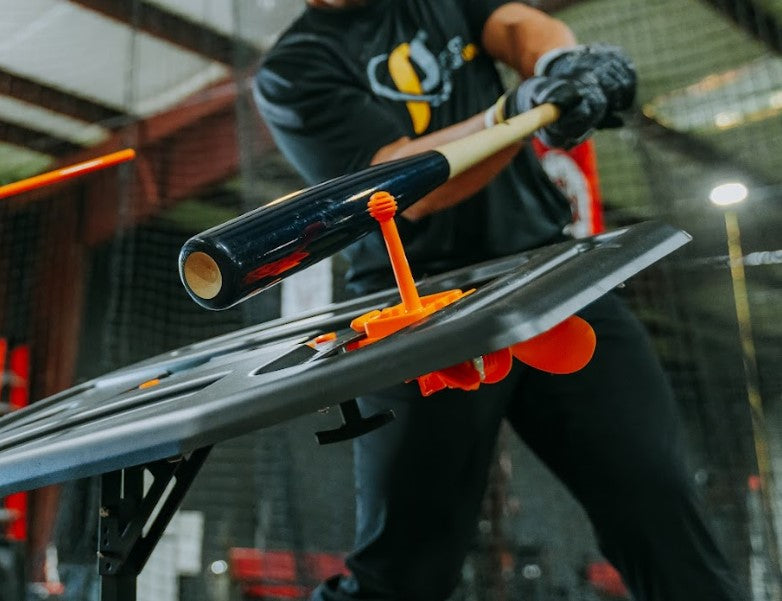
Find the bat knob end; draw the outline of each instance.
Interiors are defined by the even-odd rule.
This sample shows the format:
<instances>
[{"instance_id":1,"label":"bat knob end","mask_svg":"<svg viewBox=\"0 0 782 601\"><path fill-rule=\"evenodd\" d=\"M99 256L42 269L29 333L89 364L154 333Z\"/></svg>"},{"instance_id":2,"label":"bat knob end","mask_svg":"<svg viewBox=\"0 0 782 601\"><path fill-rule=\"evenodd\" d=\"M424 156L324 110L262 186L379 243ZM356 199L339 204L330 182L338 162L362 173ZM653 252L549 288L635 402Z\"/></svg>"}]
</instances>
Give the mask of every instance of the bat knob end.
<instances>
[{"instance_id":1,"label":"bat knob end","mask_svg":"<svg viewBox=\"0 0 782 601\"><path fill-rule=\"evenodd\" d=\"M208 300L217 296L222 288L223 279L221 271L217 263L212 257L205 253L200 251L196 251L188 255L184 261L182 268L182 272L185 282L192 293L202 299Z\"/></svg>"}]
</instances>

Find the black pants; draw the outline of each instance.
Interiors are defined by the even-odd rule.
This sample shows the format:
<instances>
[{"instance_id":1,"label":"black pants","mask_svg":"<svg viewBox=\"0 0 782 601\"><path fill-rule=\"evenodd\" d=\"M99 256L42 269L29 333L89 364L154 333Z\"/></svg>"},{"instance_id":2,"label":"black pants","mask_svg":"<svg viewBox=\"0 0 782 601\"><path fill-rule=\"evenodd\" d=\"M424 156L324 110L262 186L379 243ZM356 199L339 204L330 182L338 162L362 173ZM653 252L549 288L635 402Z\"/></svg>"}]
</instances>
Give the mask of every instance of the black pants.
<instances>
[{"instance_id":1,"label":"black pants","mask_svg":"<svg viewBox=\"0 0 782 601\"><path fill-rule=\"evenodd\" d=\"M564 483L588 512L604 555L615 565L638 601L718 601L738 599L735 578L700 517L690 479L684 467L680 427L669 386L641 325L618 298L608 294L580 314L591 323L597 334L597 352L588 366L574 375L560 376L546 374L516 363L509 377L501 383L481 387L477 392L443 391L421 399L415 383L399 386L360 400L365 413L393 407L397 420L355 441L357 500L357 547L347 561L353 577L332 579L314 592L313 599L328 601L365 600L438 601L447 597L459 580L462 563L471 543L501 420L506 418L521 438Z\"/></svg>"}]
</instances>

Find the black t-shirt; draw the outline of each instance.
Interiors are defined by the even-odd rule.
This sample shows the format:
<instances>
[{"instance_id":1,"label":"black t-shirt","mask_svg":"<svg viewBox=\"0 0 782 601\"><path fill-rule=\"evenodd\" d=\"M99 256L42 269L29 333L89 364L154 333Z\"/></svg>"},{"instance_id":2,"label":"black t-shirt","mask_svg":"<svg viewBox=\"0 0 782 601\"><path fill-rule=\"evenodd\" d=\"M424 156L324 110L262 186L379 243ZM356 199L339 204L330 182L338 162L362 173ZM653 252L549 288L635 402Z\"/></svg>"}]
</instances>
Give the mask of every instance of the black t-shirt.
<instances>
[{"instance_id":1,"label":"black t-shirt","mask_svg":"<svg viewBox=\"0 0 782 601\"><path fill-rule=\"evenodd\" d=\"M278 147L311 184L367 167L374 154L382 147L404 136L414 137L435 131L486 110L504 92L493 60L480 49L480 35L486 19L495 8L508 0L372 0L364 7L341 10L307 9L268 53L255 80L256 101ZM400 217L397 221L415 278L536 247L563 237L562 229L571 219L569 204L543 171L528 143L505 170L480 192L456 206L412 222ZM352 291L364 292L394 284L382 237L376 231L345 250L351 266L347 276Z\"/></svg>"}]
</instances>

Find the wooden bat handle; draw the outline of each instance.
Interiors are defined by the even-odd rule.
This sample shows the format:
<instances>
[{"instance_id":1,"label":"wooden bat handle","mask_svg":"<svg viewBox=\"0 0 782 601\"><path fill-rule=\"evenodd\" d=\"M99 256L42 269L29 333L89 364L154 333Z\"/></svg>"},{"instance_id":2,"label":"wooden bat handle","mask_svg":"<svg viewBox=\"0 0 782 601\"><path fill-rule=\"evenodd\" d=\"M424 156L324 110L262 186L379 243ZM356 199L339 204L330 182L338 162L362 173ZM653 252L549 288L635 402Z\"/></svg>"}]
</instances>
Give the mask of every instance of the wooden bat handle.
<instances>
[{"instance_id":1,"label":"wooden bat handle","mask_svg":"<svg viewBox=\"0 0 782 601\"><path fill-rule=\"evenodd\" d=\"M510 145L521 141L531 135L539 129L551 124L559 118L560 110L557 106L551 103L545 103L485 130L477 132L458 140L450 142L436 148L447 160L450 166L450 179L456 176Z\"/></svg>"}]
</instances>

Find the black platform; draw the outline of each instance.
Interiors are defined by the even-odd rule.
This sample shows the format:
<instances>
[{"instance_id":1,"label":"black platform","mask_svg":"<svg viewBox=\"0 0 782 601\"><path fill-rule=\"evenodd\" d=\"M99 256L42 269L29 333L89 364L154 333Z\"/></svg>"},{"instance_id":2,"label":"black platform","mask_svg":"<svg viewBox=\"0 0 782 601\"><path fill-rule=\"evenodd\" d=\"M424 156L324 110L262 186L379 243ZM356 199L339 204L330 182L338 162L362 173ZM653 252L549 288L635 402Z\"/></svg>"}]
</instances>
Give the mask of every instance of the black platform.
<instances>
[{"instance_id":1,"label":"black platform","mask_svg":"<svg viewBox=\"0 0 782 601\"><path fill-rule=\"evenodd\" d=\"M359 336L346 330L352 318L371 309L399 302L397 292L391 291L332 306L291 320L276 320L172 351L84 383L0 419L0 495L81 477L104 474L101 525L100 571L104 576L104 599L135 599L135 578L214 443L276 424L533 337L563 320L688 241L689 235L664 224L648 222L588 239L567 242L438 276L421 283L421 293L476 286L479 290L425 319L365 348L343 353L344 341ZM304 343L330 330L343 334L336 342L313 349ZM167 498L148 533L141 532L159 501ZM141 474L145 470L153 476L153 487L144 493ZM163 494L171 480L176 484L170 492Z\"/></svg>"}]
</instances>

